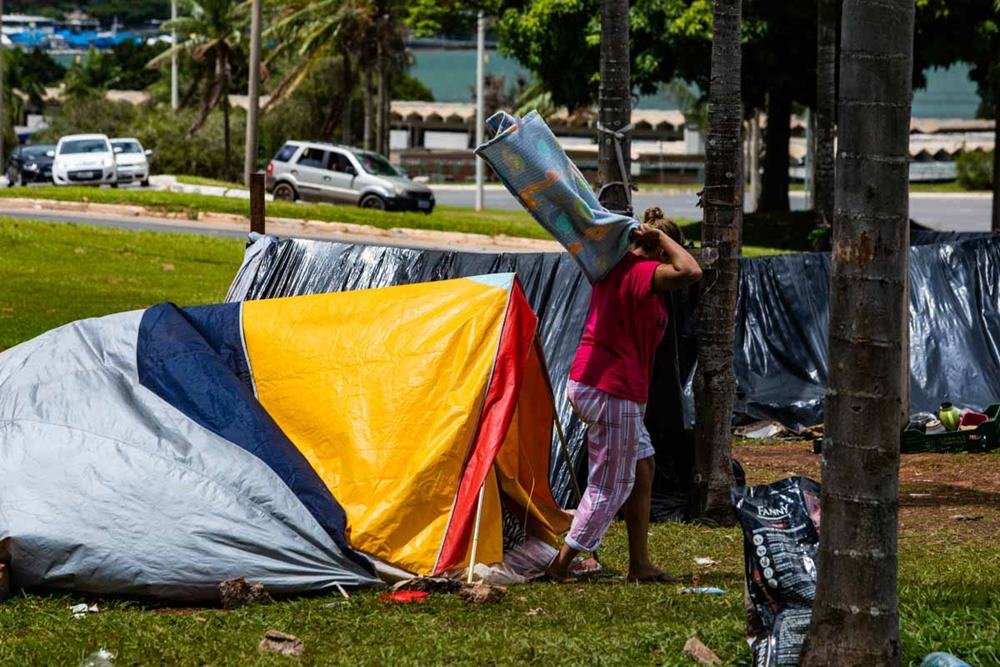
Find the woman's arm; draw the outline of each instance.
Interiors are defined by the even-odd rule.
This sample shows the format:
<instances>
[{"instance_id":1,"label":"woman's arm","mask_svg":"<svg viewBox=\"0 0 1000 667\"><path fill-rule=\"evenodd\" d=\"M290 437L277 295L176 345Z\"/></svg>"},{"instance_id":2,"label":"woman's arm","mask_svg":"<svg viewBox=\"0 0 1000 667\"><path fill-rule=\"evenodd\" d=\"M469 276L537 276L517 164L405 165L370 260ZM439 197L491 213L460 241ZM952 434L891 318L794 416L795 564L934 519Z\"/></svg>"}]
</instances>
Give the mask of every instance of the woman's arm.
<instances>
[{"instance_id":1,"label":"woman's arm","mask_svg":"<svg viewBox=\"0 0 1000 667\"><path fill-rule=\"evenodd\" d=\"M656 229L659 235L659 254L661 265L656 269L653 279L653 290L657 292L666 292L688 286L700 280L703 274L697 260L680 245L663 232Z\"/></svg>"}]
</instances>

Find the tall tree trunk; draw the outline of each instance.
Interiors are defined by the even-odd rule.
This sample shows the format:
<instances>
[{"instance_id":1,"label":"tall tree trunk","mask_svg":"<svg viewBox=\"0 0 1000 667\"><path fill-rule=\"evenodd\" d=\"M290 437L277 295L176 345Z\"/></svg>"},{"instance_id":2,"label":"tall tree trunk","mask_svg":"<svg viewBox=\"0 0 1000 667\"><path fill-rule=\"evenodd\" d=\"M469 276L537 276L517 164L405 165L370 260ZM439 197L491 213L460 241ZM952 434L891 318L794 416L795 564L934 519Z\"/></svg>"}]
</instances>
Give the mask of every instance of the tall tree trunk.
<instances>
[{"instance_id":1,"label":"tall tree trunk","mask_svg":"<svg viewBox=\"0 0 1000 667\"><path fill-rule=\"evenodd\" d=\"M811 624L802 662L806 665L898 665L900 661L897 588L897 526L899 445L909 406L908 284L909 236L908 207L909 160L908 156L914 17L913 0L844 1L840 67L839 134L831 291L829 346L830 366L825 408L827 438L823 449L822 528L817 568L818 580Z\"/></svg>"},{"instance_id":2,"label":"tall tree trunk","mask_svg":"<svg viewBox=\"0 0 1000 667\"><path fill-rule=\"evenodd\" d=\"M761 133L760 120L761 113L759 109L754 109L754 113L750 123L750 162L749 166L750 176L750 198L749 207L751 211L757 211L759 204L761 193L760 156Z\"/></svg>"},{"instance_id":3,"label":"tall tree trunk","mask_svg":"<svg viewBox=\"0 0 1000 667\"><path fill-rule=\"evenodd\" d=\"M371 150L373 146L374 125L373 120L374 108L373 110L373 99L372 71L370 66L366 68L363 79L363 104L364 110L363 133L363 146L365 150Z\"/></svg>"},{"instance_id":4,"label":"tall tree trunk","mask_svg":"<svg viewBox=\"0 0 1000 667\"><path fill-rule=\"evenodd\" d=\"M388 58L383 56L383 90L380 96L380 120L382 131L380 136L382 144L379 152L388 157L390 152L390 138L391 128L390 119L391 97L391 84L392 72L389 66Z\"/></svg>"},{"instance_id":5,"label":"tall tree trunk","mask_svg":"<svg viewBox=\"0 0 1000 667\"><path fill-rule=\"evenodd\" d=\"M730 443L735 381L733 358L738 261L740 252L743 200L741 157L741 0L715 0L707 130L702 245L718 249L719 257L714 270L707 280L712 286L702 294L698 324L698 364L694 387L696 406L693 515L710 519L722 525L731 525L734 520L729 492L733 483Z\"/></svg>"},{"instance_id":6,"label":"tall tree trunk","mask_svg":"<svg viewBox=\"0 0 1000 667\"><path fill-rule=\"evenodd\" d=\"M598 179L603 189L601 203L609 209L631 214L630 194L627 190L630 165L630 141L627 133L619 140L624 168L624 174L618 160L615 137L607 131L617 132L631 123L631 92L629 38L629 0L602 0L599 105L599 123L606 131L599 131Z\"/></svg>"},{"instance_id":7,"label":"tall tree trunk","mask_svg":"<svg viewBox=\"0 0 1000 667\"><path fill-rule=\"evenodd\" d=\"M839 2L835 0L817 0L817 43L815 123L814 141L815 145L813 174L814 182L814 208L817 226L831 226L833 220L835 157L834 152L836 92L836 39L839 14Z\"/></svg>"},{"instance_id":8,"label":"tall tree trunk","mask_svg":"<svg viewBox=\"0 0 1000 667\"><path fill-rule=\"evenodd\" d=\"M789 151L791 108L791 101L783 90L775 89L770 92L768 97L767 120L765 136L765 150L762 189L758 210L764 212L784 212L789 211L788 189L789 185Z\"/></svg>"},{"instance_id":9,"label":"tall tree trunk","mask_svg":"<svg viewBox=\"0 0 1000 667\"><path fill-rule=\"evenodd\" d=\"M349 55L345 54L342 58L342 80L341 84L343 99L342 107L343 109L341 120L341 143L345 145L351 145L352 106L354 83L353 71L350 64Z\"/></svg>"},{"instance_id":10,"label":"tall tree trunk","mask_svg":"<svg viewBox=\"0 0 1000 667\"><path fill-rule=\"evenodd\" d=\"M221 68L222 94L221 98L224 123L224 146L225 180L231 179L232 165L232 156L229 95L229 67L228 58L224 55L217 60L220 64Z\"/></svg>"},{"instance_id":11,"label":"tall tree trunk","mask_svg":"<svg viewBox=\"0 0 1000 667\"><path fill-rule=\"evenodd\" d=\"M375 150L380 153L385 154L385 147L387 143L388 128L386 123L387 119L384 110L388 89L386 58L384 52L384 47L379 39L376 63L377 71L376 75L377 79L376 137Z\"/></svg>"},{"instance_id":12,"label":"tall tree trunk","mask_svg":"<svg viewBox=\"0 0 1000 667\"><path fill-rule=\"evenodd\" d=\"M994 124L993 175L991 228L994 233L1000 233L1000 73L996 73L997 80L994 84L993 89L994 102L993 106Z\"/></svg>"}]
</instances>

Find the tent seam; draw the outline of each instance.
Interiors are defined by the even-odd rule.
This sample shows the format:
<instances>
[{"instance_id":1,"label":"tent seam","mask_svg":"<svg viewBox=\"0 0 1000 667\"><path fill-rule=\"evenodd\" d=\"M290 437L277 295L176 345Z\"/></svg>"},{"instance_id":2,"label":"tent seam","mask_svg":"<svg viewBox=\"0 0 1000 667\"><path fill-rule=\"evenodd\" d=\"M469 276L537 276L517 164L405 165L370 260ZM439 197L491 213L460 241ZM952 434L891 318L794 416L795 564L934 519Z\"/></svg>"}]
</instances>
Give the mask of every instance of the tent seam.
<instances>
[{"instance_id":1,"label":"tent seam","mask_svg":"<svg viewBox=\"0 0 1000 667\"><path fill-rule=\"evenodd\" d=\"M454 518L454 514L461 489L461 482L472 455L474 446L478 439L481 430L482 420L489 389L493 381L500 349L500 344L507 322L511 306L511 297L513 290L513 281L507 291L507 299L502 320L496 340L494 356L489 375L482 389L478 416L476 422L476 428L468 444L463 463L458 475L448 520L446 524L433 567L432 572L437 573L442 553Z\"/></svg>"}]
</instances>

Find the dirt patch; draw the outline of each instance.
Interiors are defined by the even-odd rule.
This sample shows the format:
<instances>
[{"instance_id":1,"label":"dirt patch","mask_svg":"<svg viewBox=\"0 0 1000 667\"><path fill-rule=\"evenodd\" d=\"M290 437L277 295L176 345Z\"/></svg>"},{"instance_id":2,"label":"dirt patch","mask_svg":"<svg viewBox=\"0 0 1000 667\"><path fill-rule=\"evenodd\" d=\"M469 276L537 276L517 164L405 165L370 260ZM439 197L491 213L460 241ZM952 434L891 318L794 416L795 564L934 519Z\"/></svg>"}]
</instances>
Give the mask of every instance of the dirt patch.
<instances>
[{"instance_id":1,"label":"dirt patch","mask_svg":"<svg viewBox=\"0 0 1000 667\"><path fill-rule=\"evenodd\" d=\"M985 454L902 454L900 465L900 539L938 534L947 539L961 541L987 539L1000 533L1000 450ZM734 443L733 453L746 469L748 484L767 483L793 475L804 475L820 481L820 456L813 453L811 442L798 441L752 443L740 441Z\"/></svg>"}]
</instances>

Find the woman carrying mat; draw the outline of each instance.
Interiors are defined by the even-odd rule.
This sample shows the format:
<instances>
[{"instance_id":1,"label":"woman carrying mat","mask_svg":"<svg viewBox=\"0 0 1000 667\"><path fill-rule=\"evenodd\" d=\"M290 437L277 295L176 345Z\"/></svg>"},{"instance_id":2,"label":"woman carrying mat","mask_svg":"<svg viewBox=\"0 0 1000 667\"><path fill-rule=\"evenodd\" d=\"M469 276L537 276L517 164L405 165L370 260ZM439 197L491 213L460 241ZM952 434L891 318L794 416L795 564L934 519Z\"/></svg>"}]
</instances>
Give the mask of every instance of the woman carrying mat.
<instances>
[{"instance_id":1,"label":"woman carrying mat","mask_svg":"<svg viewBox=\"0 0 1000 667\"><path fill-rule=\"evenodd\" d=\"M630 250L600 282L594 283L584 332L570 372L566 394L576 413L588 425L587 438L589 465L588 482L563 545L548 571L548 576L559 581L569 581L569 567L578 552L594 552L618 511L623 509L629 536L629 581L650 582L671 580L667 574L653 565L648 554L647 536L654 466L652 442L643 422L656 350L664 335L668 316L664 293L686 287L701 279L702 272L696 260L682 246L683 239L676 224L664 218L660 208L651 208L644 214L644 222L633 234Z\"/></svg>"}]
</instances>

